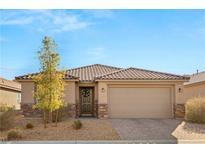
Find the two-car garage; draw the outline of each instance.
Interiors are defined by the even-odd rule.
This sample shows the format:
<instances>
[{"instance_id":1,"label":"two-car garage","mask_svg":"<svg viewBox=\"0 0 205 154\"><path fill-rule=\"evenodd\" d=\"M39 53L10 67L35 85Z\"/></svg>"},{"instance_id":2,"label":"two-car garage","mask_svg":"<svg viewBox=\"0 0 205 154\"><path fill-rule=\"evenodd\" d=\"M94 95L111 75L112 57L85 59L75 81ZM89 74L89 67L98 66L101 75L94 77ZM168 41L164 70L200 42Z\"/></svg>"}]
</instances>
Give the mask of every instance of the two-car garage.
<instances>
[{"instance_id":1,"label":"two-car garage","mask_svg":"<svg viewBox=\"0 0 205 154\"><path fill-rule=\"evenodd\" d=\"M126 86L114 85L116 86L111 86L109 87L108 98L108 109L109 117L112 118L172 118L173 116L173 107L172 103L173 99L173 87L169 86L163 86L159 87L155 86Z\"/></svg>"}]
</instances>

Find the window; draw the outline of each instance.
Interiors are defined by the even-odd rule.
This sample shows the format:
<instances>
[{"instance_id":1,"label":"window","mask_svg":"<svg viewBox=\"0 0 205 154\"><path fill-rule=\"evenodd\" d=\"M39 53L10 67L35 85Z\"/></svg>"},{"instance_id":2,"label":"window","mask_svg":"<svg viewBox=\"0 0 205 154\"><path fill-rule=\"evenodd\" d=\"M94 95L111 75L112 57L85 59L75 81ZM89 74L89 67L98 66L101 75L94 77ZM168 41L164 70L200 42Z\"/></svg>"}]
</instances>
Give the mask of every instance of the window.
<instances>
[{"instance_id":1,"label":"window","mask_svg":"<svg viewBox=\"0 0 205 154\"><path fill-rule=\"evenodd\" d=\"M21 101L21 93L17 93L17 103L20 103Z\"/></svg>"}]
</instances>

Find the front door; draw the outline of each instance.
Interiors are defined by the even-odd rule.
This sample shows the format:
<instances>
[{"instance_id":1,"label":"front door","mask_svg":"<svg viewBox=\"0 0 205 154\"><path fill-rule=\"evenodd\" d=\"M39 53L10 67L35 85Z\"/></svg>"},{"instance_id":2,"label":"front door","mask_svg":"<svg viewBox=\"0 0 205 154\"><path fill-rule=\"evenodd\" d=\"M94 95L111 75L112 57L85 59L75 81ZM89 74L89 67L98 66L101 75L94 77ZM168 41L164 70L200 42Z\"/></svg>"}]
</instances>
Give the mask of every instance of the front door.
<instances>
[{"instance_id":1,"label":"front door","mask_svg":"<svg viewBox=\"0 0 205 154\"><path fill-rule=\"evenodd\" d=\"M92 87L80 87L80 108L81 116L92 116L93 114L93 102L94 94L93 96L94 88Z\"/></svg>"}]
</instances>

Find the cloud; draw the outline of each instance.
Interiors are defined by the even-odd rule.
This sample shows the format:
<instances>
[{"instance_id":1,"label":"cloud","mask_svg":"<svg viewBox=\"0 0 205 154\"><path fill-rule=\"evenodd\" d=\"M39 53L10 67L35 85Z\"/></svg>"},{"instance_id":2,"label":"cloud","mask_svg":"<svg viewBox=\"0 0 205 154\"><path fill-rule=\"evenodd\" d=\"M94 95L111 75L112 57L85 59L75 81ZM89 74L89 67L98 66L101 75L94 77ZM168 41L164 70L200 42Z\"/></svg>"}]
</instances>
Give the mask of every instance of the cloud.
<instances>
[{"instance_id":1,"label":"cloud","mask_svg":"<svg viewBox=\"0 0 205 154\"><path fill-rule=\"evenodd\" d=\"M32 18L21 18L17 19L13 19L9 20L10 19L0 20L0 24L3 25L23 25L32 23Z\"/></svg>"},{"instance_id":2,"label":"cloud","mask_svg":"<svg viewBox=\"0 0 205 154\"><path fill-rule=\"evenodd\" d=\"M32 23L34 19L32 16L29 16L25 13L28 11L20 11L8 10L10 11L6 10L1 10L0 13L1 11L0 16L0 25L26 25Z\"/></svg>"},{"instance_id":3,"label":"cloud","mask_svg":"<svg viewBox=\"0 0 205 154\"><path fill-rule=\"evenodd\" d=\"M79 18L81 17L76 14L72 14L65 10L18 10L12 11L4 10L6 11L1 10L0 21L0 25L8 25L27 26L29 25L38 31L43 32L43 31L48 32L48 31L53 32L62 32L79 30L87 28L91 23L87 21L81 19Z\"/></svg>"},{"instance_id":4,"label":"cloud","mask_svg":"<svg viewBox=\"0 0 205 154\"><path fill-rule=\"evenodd\" d=\"M99 59L104 58L106 55L105 50L106 52L105 48L101 47L96 47L98 48L93 48L88 51L87 52L88 55L92 57L90 58Z\"/></svg>"},{"instance_id":5,"label":"cloud","mask_svg":"<svg viewBox=\"0 0 205 154\"><path fill-rule=\"evenodd\" d=\"M110 10L41 10L35 9L37 10L0 10L0 26L9 26L7 25L14 26L21 26L30 27L39 32L52 32L56 33L72 31L80 30L85 29L92 25L94 25L97 23L101 23L103 18L104 19L109 19L113 18L113 12Z\"/></svg>"}]
</instances>

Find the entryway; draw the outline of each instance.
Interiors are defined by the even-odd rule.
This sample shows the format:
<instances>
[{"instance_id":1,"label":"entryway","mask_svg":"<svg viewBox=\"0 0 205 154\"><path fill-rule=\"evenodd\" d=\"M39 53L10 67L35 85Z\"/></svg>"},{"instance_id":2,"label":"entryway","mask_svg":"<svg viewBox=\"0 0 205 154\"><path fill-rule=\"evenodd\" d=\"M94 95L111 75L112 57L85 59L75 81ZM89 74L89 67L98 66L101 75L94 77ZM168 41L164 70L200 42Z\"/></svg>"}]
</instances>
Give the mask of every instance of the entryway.
<instances>
[{"instance_id":1,"label":"entryway","mask_svg":"<svg viewBox=\"0 0 205 154\"><path fill-rule=\"evenodd\" d=\"M80 96L80 116L83 117L92 117L94 112L94 104L93 106L94 102L93 104L94 100L94 87L81 87L79 88L80 92L79 94L80 94L79 98Z\"/></svg>"}]
</instances>

